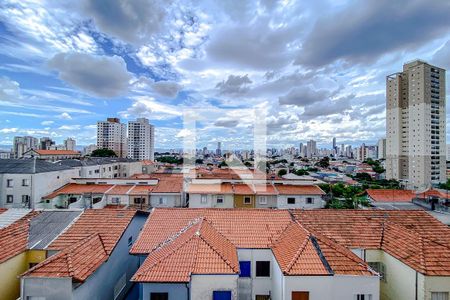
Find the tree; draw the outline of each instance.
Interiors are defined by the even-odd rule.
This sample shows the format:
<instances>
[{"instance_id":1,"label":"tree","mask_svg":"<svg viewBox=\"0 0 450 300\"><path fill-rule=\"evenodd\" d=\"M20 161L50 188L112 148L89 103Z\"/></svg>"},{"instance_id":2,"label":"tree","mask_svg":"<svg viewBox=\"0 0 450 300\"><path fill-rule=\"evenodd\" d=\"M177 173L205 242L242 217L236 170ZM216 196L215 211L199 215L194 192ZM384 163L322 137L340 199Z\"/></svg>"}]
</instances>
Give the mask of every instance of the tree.
<instances>
[{"instance_id":1,"label":"tree","mask_svg":"<svg viewBox=\"0 0 450 300\"><path fill-rule=\"evenodd\" d=\"M293 171L294 174L298 176L309 175L309 172L307 170L303 169L297 169Z\"/></svg>"},{"instance_id":2,"label":"tree","mask_svg":"<svg viewBox=\"0 0 450 300\"><path fill-rule=\"evenodd\" d=\"M357 173L355 177L356 180L361 181L372 181L372 177L367 173L363 172L361 173Z\"/></svg>"},{"instance_id":3,"label":"tree","mask_svg":"<svg viewBox=\"0 0 450 300\"><path fill-rule=\"evenodd\" d=\"M281 177L284 175L288 174L287 173L286 169L282 169L278 171L278 176Z\"/></svg>"},{"instance_id":4,"label":"tree","mask_svg":"<svg viewBox=\"0 0 450 300\"><path fill-rule=\"evenodd\" d=\"M203 159L196 159L195 163L198 164L203 164Z\"/></svg>"},{"instance_id":5,"label":"tree","mask_svg":"<svg viewBox=\"0 0 450 300\"><path fill-rule=\"evenodd\" d=\"M328 157L324 157L322 158L321 158L319 162L317 164L319 167L324 168L328 168L330 164L329 165L330 158Z\"/></svg>"},{"instance_id":6,"label":"tree","mask_svg":"<svg viewBox=\"0 0 450 300\"><path fill-rule=\"evenodd\" d=\"M117 157L116 153L113 150L105 148L100 148L102 149L97 149L92 152L91 155L93 157Z\"/></svg>"}]
</instances>

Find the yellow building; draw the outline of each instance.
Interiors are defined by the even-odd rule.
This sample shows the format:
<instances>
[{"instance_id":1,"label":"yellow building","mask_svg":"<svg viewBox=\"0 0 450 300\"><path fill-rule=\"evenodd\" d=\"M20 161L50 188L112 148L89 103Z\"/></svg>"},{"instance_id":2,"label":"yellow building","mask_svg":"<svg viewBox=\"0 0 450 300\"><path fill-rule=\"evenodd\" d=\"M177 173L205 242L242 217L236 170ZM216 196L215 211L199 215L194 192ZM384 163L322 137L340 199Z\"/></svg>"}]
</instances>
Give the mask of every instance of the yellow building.
<instances>
[{"instance_id":1,"label":"yellow building","mask_svg":"<svg viewBox=\"0 0 450 300\"><path fill-rule=\"evenodd\" d=\"M234 186L233 184L234 192L234 207L237 208L255 208L255 193L253 189L249 186L245 184L235 184Z\"/></svg>"}]
</instances>

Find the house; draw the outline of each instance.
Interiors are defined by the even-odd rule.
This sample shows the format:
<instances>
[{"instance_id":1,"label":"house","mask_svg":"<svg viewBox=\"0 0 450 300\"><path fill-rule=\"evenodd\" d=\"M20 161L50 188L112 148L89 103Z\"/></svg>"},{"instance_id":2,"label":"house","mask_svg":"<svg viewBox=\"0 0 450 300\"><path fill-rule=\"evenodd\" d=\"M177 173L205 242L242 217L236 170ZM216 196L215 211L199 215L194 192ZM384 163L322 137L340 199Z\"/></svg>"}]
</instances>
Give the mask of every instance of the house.
<instances>
[{"instance_id":1,"label":"house","mask_svg":"<svg viewBox=\"0 0 450 300\"><path fill-rule=\"evenodd\" d=\"M69 183L71 179L78 176L78 171L69 167L60 165L37 159L3 159L0 164L0 207L11 208L43 208L41 201L42 197L59 188Z\"/></svg>"},{"instance_id":2,"label":"house","mask_svg":"<svg viewBox=\"0 0 450 300\"><path fill-rule=\"evenodd\" d=\"M235 184L233 185L234 193L234 207L237 208L254 208L256 207L255 202L255 192L252 187L251 185L243 184Z\"/></svg>"},{"instance_id":3,"label":"house","mask_svg":"<svg viewBox=\"0 0 450 300\"><path fill-rule=\"evenodd\" d=\"M136 271L139 265L139 259L128 253L144 223L148 214L134 210L120 209L100 209L98 210L85 210L74 222L71 226L55 239L47 246L48 257L44 260L27 271L20 277L21 283L21 299L111 299L123 298L132 285L129 280Z\"/></svg>"},{"instance_id":4,"label":"house","mask_svg":"<svg viewBox=\"0 0 450 300\"><path fill-rule=\"evenodd\" d=\"M351 251L328 238L303 226L300 221L294 221L288 210L248 209L173 209L155 208L151 214L130 253L140 257L141 265L131 280L139 285L139 299L194 299L198 300L215 299L309 299L313 300L342 299L379 299L379 277L366 263Z\"/></svg>"},{"instance_id":5,"label":"house","mask_svg":"<svg viewBox=\"0 0 450 300\"><path fill-rule=\"evenodd\" d=\"M309 230L317 231L341 245L351 250L367 263L381 275L380 286L380 299L385 300L394 299L403 300L416 299L420 300L439 299L448 299L450 294L450 228L440 222L424 211L418 210L411 211L393 210L293 210L293 217Z\"/></svg>"},{"instance_id":6,"label":"house","mask_svg":"<svg viewBox=\"0 0 450 300\"><path fill-rule=\"evenodd\" d=\"M189 197L189 208L206 208L210 207L227 208L234 208L234 192L232 184L228 183L219 183L215 184L190 184L187 190Z\"/></svg>"},{"instance_id":7,"label":"house","mask_svg":"<svg viewBox=\"0 0 450 300\"><path fill-rule=\"evenodd\" d=\"M122 178L129 177L142 172L142 162L132 159L126 158L104 157L86 157L82 159L69 159L58 161L58 164L76 169L79 173L79 178Z\"/></svg>"},{"instance_id":8,"label":"house","mask_svg":"<svg viewBox=\"0 0 450 300\"><path fill-rule=\"evenodd\" d=\"M81 157L81 153L77 151L69 150L43 150L31 149L27 151L23 154L24 159L25 158L36 158L45 160L50 161L55 161L67 159L76 159Z\"/></svg>"},{"instance_id":9,"label":"house","mask_svg":"<svg viewBox=\"0 0 450 300\"><path fill-rule=\"evenodd\" d=\"M0 285L0 295L2 295L2 299L17 299L20 294L20 281L18 276L33 266L46 259L47 254L45 249L51 241L59 235L82 211L43 211L39 212L21 209L9 209L0 214L0 221L2 225L0 232L0 280L2 280L2 285Z\"/></svg>"},{"instance_id":10,"label":"house","mask_svg":"<svg viewBox=\"0 0 450 300\"><path fill-rule=\"evenodd\" d=\"M415 197L415 192L410 190L387 189L366 189L368 199L370 202L383 203L395 204L396 203L411 203L413 198Z\"/></svg>"},{"instance_id":11,"label":"house","mask_svg":"<svg viewBox=\"0 0 450 300\"><path fill-rule=\"evenodd\" d=\"M254 183L253 188L255 192L255 207L258 208L276 208L277 206L277 201L279 193L275 186L271 184L265 184L261 183L259 184L255 184Z\"/></svg>"},{"instance_id":12,"label":"house","mask_svg":"<svg viewBox=\"0 0 450 300\"><path fill-rule=\"evenodd\" d=\"M318 208L322 208L324 205L322 198L325 193L318 186L312 185L281 185L279 184L274 186L278 192L277 204L277 208L300 208L307 209Z\"/></svg>"},{"instance_id":13,"label":"house","mask_svg":"<svg viewBox=\"0 0 450 300\"><path fill-rule=\"evenodd\" d=\"M183 190L184 180L183 182L183 177L175 176L167 176L165 177L160 177L157 184L151 192L150 197L150 203L151 207L180 207L185 206L185 198Z\"/></svg>"}]
</instances>

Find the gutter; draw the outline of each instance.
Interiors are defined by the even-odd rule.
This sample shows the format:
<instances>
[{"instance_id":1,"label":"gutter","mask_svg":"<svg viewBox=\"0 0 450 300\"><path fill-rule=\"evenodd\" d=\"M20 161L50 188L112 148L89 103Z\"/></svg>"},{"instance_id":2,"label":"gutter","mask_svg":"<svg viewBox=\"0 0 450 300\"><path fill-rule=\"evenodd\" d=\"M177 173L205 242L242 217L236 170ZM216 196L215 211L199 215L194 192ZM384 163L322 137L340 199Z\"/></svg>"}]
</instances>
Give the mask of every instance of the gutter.
<instances>
[{"instance_id":1,"label":"gutter","mask_svg":"<svg viewBox=\"0 0 450 300\"><path fill-rule=\"evenodd\" d=\"M185 283L186 288L187 292L187 300L190 300L190 291L189 282L187 283Z\"/></svg>"},{"instance_id":2,"label":"gutter","mask_svg":"<svg viewBox=\"0 0 450 300\"><path fill-rule=\"evenodd\" d=\"M418 300L418 273L416 270L415 275L415 300Z\"/></svg>"}]
</instances>

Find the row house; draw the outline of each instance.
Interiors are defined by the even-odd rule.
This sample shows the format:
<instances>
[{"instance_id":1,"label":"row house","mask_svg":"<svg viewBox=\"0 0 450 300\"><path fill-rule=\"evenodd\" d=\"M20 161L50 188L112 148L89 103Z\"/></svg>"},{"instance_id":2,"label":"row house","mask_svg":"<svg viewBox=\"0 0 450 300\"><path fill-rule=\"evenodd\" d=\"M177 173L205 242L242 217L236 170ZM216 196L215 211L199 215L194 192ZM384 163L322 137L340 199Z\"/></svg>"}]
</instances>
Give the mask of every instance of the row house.
<instances>
[{"instance_id":1,"label":"row house","mask_svg":"<svg viewBox=\"0 0 450 300\"><path fill-rule=\"evenodd\" d=\"M148 214L134 210L109 208L98 210L85 210L61 233L56 238L48 241L49 245L45 247L45 255L42 261L32 266L20 276L20 299L44 299L48 300L69 299L123 299L132 287L131 278L139 266L139 258L128 253L131 248L144 224ZM46 232L52 232L47 228Z\"/></svg>"},{"instance_id":2,"label":"row house","mask_svg":"<svg viewBox=\"0 0 450 300\"><path fill-rule=\"evenodd\" d=\"M321 208L325 205L322 198L325 194L318 186L312 185L267 184L258 183L244 184L238 183L234 184L228 183L216 183L214 184L190 184L187 190L190 208L210 208L214 207L221 208L282 208L286 209L295 208L311 209L316 208Z\"/></svg>"},{"instance_id":3,"label":"row house","mask_svg":"<svg viewBox=\"0 0 450 300\"><path fill-rule=\"evenodd\" d=\"M303 299L321 300L334 299L379 299L379 276L360 258L348 249L323 236L304 227L300 222L293 220L288 210L208 209L155 209L149 217L137 241L129 252L140 257L141 265L131 280L139 285L139 299L151 300L168 299L224 300L247 299Z\"/></svg>"},{"instance_id":4,"label":"row house","mask_svg":"<svg viewBox=\"0 0 450 300\"><path fill-rule=\"evenodd\" d=\"M25 158L34 158L41 159L54 162L55 161L70 159L77 159L81 158L81 154L79 151L67 150L47 150L31 149L27 151L23 154L24 159Z\"/></svg>"}]
</instances>

